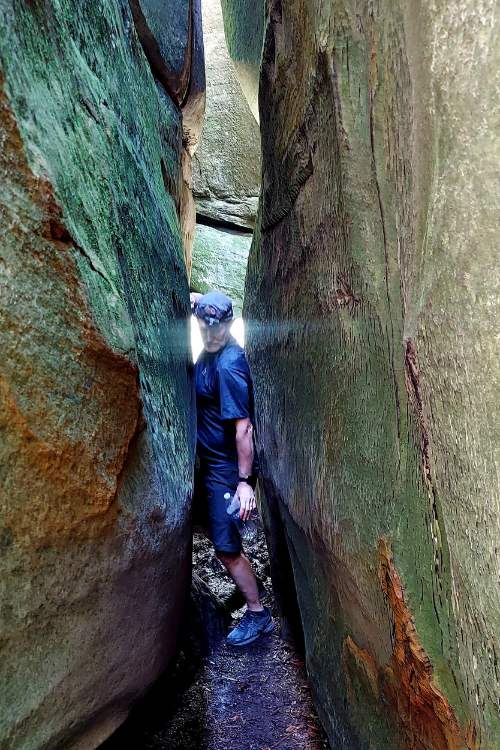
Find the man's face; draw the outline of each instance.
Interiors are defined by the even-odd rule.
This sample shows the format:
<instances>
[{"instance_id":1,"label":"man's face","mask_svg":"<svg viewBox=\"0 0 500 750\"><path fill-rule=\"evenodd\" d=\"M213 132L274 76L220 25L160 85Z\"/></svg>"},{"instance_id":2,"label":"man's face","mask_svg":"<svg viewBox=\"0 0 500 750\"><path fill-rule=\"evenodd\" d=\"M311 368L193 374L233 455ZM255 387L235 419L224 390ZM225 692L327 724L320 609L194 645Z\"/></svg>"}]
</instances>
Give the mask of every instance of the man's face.
<instances>
[{"instance_id":1,"label":"man's face","mask_svg":"<svg viewBox=\"0 0 500 750\"><path fill-rule=\"evenodd\" d=\"M209 353L216 353L225 346L230 336L230 332L231 322L223 322L217 325L209 326L202 319L198 319L198 322L205 351Z\"/></svg>"}]
</instances>

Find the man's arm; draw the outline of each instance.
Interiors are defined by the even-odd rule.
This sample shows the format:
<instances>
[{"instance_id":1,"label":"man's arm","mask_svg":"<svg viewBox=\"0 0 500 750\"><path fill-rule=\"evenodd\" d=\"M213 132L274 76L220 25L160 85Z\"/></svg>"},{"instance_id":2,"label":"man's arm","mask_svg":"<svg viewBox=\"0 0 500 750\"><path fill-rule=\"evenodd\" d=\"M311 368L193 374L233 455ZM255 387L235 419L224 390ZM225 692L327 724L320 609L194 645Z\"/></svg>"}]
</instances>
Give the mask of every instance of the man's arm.
<instances>
[{"instance_id":1,"label":"man's arm","mask_svg":"<svg viewBox=\"0 0 500 750\"><path fill-rule=\"evenodd\" d=\"M236 444L238 460L239 477L251 476L254 456L253 435L253 429L252 424L249 418L235 420L236 428ZM256 506L254 491L251 486L244 482L239 482L236 493L240 500L240 518L243 520L249 520L252 511Z\"/></svg>"}]
</instances>

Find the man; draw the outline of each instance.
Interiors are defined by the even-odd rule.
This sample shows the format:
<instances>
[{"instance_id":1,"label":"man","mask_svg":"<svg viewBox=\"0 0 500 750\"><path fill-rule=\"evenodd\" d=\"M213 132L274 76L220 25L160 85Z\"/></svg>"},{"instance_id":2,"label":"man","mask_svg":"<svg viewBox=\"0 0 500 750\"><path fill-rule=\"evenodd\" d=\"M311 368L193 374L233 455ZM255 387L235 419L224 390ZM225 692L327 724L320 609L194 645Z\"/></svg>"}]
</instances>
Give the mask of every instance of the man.
<instances>
[{"instance_id":1,"label":"man","mask_svg":"<svg viewBox=\"0 0 500 750\"><path fill-rule=\"evenodd\" d=\"M200 467L198 479L201 485L203 500L206 504L208 527L217 557L226 568L245 598L248 610L228 636L226 641L233 646L244 646L274 629L270 611L261 605L256 578L249 561L243 552L237 525L226 511L228 502L224 495L238 495L240 502L240 519L248 520L256 506L254 492L256 482L253 435L253 396L251 376L244 352L230 333L233 316L232 301L220 292L210 292L204 295L192 295L192 308L199 325L204 348L195 366L195 375L197 410L197 451Z\"/></svg>"}]
</instances>

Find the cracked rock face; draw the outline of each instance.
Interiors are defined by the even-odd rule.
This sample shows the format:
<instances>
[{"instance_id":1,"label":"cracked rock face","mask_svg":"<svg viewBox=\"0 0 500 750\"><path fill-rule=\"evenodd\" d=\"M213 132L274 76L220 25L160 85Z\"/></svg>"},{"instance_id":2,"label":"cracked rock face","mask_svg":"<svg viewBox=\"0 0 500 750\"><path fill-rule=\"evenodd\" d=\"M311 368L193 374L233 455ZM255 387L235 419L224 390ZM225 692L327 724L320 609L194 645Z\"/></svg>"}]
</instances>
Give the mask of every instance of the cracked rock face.
<instances>
[{"instance_id":1,"label":"cracked rock face","mask_svg":"<svg viewBox=\"0 0 500 750\"><path fill-rule=\"evenodd\" d=\"M304 629L308 666L322 718L335 748L493 748L500 733L497 710L500 601L496 579L499 529L496 416L498 363L494 356L498 287L494 248L500 218L495 166L498 161L498 48L499 11L497 3L326 3L271 2L262 58L260 100L263 171L262 218L254 236L246 285L247 346L256 388L259 434L275 579L290 557ZM244 0L224 0L225 24L236 40L260 33L258 25L239 24Z\"/></svg>"},{"instance_id":2,"label":"cracked rock face","mask_svg":"<svg viewBox=\"0 0 500 750\"><path fill-rule=\"evenodd\" d=\"M172 655L190 573L190 537L187 516L191 487L193 434L188 361L188 290L180 223L183 125L179 106L155 80L138 38L128 3L112 0L84 4L65 0L51 4L6 2L1 5L0 194L0 321L3 353L0 371L0 463L2 467L0 551L2 626L0 637L0 745L5 749L65 746L95 747L123 720L132 701L157 677ZM177 54L178 35L170 43Z\"/></svg>"}]
</instances>

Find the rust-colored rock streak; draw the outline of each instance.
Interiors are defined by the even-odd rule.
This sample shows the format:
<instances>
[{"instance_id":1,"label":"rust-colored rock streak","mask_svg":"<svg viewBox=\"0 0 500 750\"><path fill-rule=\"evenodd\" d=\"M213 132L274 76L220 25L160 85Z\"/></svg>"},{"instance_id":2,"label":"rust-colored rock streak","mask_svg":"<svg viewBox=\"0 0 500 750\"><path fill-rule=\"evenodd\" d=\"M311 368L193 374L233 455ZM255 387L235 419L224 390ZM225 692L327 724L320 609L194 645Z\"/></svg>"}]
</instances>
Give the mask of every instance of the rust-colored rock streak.
<instances>
[{"instance_id":1,"label":"rust-colored rock streak","mask_svg":"<svg viewBox=\"0 0 500 750\"><path fill-rule=\"evenodd\" d=\"M402 726L404 737L402 744L404 748L432 748L436 750L451 750L476 747L474 741L463 732L447 699L433 683L433 667L419 640L411 614L405 602L402 584L393 562L387 543L382 539L379 543L379 572L381 585L387 600L393 625L393 656L389 665L384 667L379 677L386 698L393 707ZM373 660L368 656L363 661L371 675L373 671Z\"/></svg>"},{"instance_id":2,"label":"rust-colored rock streak","mask_svg":"<svg viewBox=\"0 0 500 750\"><path fill-rule=\"evenodd\" d=\"M49 182L34 175L28 166L18 128L4 96L0 80L0 174L9 174L16 186L17 200L2 205L2 225L11 227L14 242L7 248L10 276L19 279L38 278L41 290L39 295L17 295L8 291L15 288L11 278L1 297L5 326L12 334L5 343L0 372L0 429L3 433L2 462L10 467L9 480L1 499L3 523L19 544L36 546L49 543L62 543L67 537L86 538L100 534L111 525L118 511L114 503L119 477L125 463L130 442L137 428L140 410L136 368L126 356L111 350L93 324L78 274L74 257L74 244L64 225ZM32 357L34 342L45 337L52 342L42 356ZM45 331L41 310L53 309L52 331Z\"/></svg>"}]
</instances>

